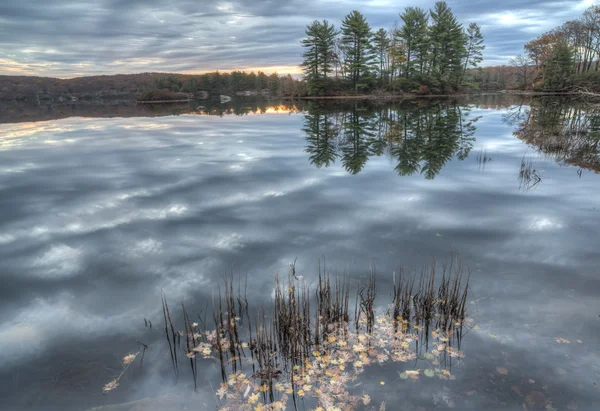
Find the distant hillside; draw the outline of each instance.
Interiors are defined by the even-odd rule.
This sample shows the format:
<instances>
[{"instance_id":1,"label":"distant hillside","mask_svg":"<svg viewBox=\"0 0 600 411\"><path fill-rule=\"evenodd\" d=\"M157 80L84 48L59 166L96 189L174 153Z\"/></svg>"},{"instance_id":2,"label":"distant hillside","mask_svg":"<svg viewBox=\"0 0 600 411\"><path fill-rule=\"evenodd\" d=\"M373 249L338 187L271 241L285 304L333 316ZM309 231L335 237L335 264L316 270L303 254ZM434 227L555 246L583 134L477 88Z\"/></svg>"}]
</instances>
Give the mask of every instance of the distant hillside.
<instances>
[{"instance_id":1,"label":"distant hillside","mask_svg":"<svg viewBox=\"0 0 600 411\"><path fill-rule=\"evenodd\" d=\"M111 98L121 98L132 99L144 92L152 90L166 90L174 92L195 93L201 91L207 92L211 95L240 93L251 94L265 94L281 96L296 96L304 94L304 86L302 82L295 80L290 76L281 77L276 74L268 75L261 72L255 73L236 72L222 73L217 72L198 75L193 75L162 73L147 73L123 75L108 75L84 77L69 79L61 79L45 77L23 76L0 76L0 100L25 100L30 101Z\"/></svg>"}]
</instances>

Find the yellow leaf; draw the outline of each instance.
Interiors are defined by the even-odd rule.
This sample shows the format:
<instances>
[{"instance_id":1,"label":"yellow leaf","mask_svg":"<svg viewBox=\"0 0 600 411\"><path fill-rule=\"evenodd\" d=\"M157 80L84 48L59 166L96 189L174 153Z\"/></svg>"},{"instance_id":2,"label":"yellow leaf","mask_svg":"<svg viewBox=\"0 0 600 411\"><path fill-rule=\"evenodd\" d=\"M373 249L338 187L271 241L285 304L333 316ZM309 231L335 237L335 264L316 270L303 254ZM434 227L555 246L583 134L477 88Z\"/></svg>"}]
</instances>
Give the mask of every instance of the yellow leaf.
<instances>
[{"instance_id":1,"label":"yellow leaf","mask_svg":"<svg viewBox=\"0 0 600 411\"><path fill-rule=\"evenodd\" d=\"M252 404L258 401L259 397L259 394L257 393L251 394L248 400L249 403Z\"/></svg>"},{"instance_id":2,"label":"yellow leaf","mask_svg":"<svg viewBox=\"0 0 600 411\"><path fill-rule=\"evenodd\" d=\"M508 374L508 370L506 368L502 367L496 367L497 374L498 373L502 375L506 375Z\"/></svg>"},{"instance_id":3,"label":"yellow leaf","mask_svg":"<svg viewBox=\"0 0 600 411\"><path fill-rule=\"evenodd\" d=\"M300 397L303 397L305 394L304 390L300 389L297 393Z\"/></svg>"},{"instance_id":4,"label":"yellow leaf","mask_svg":"<svg viewBox=\"0 0 600 411\"><path fill-rule=\"evenodd\" d=\"M383 381L381 381L380 384L380 385L384 386L382 385L385 385L385 382Z\"/></svg>"}]
</instances>

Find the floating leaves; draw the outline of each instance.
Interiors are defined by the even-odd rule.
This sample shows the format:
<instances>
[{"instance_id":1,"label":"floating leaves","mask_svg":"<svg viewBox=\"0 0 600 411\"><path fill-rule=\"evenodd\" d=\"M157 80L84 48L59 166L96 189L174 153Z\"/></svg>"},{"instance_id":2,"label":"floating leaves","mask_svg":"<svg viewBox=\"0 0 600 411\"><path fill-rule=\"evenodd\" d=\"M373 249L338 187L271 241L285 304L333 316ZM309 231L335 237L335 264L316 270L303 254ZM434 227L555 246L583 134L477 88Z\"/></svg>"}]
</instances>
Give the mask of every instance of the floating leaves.
<instances>
[{"instance_id":1,"label":"floating leaves","mask_svg":"<svg viewBox=\"0 0 600 411\"><path fill-rule=\"evenodd\" d=\"M503 375L508 375L508 370L506 368L502 367L496 367L496 370L498 374Z\"/></svg>"},{"instance_id":2,"label":"floating leaves","mask_svg":"<svg viewBox=\"0 0 600 411\"><path fill-rule=\"evenodd\" d=\"M281 287L277 276L274 315L270 317L262 310L255 321L249 318L246 296L234 296L232 283L226 282L225 297L219 292L219 307L213 315L216 329L210 332L198 329L197 323L186 322L185 331L176 331L186 342L186 352L194 363L200 356L220 363L223 383L215 395L224 402L218 406L223 410L251 410L272 411L286 408L292 397L295 407L298 400L305 400L319 411L351 410L372 404L371 393L357 392L357 380L372 364L405 363L399 379L418 380L423 373L427 378L455 379L443 366L457 362L452 359L465 357L459 349L463 323L472 323L465 310L467 285L461 285L461 265L456 265L451 273L446 271L439 287L434 287L435 265L425 271L419 284L409 277L394 278L394 300L389 311L377 315L374 304L375 292L373 273L368 284L359 288L353 321L348 314L349 289L346 280L335 280L319 275L319 285L317 289L316 313L309 308L313 304L307 283L296 283L296 276L290 276L290 285ZM427 361L427 369L406 369L408 364L423 358ZM250 362L254 373L248 376L240 371ZM241 317L247 319L248 331L241 330ZM386 381L380 381L380 387L385 386ZM177 341L169 340L173 347ZM386 409L382 402L378 408Z\"/></svg>"},{"instance_id":3,"label":"floating leaves","mask_svg":"<svg viewBox=\"0 0 600 411\"><path fill-rule=\"evenodd\" d=\"M136 356L136 354L129 354L122 359L122 363L125 365L127 365L131 363L135 360Z\"/></svg>"},{"instance_id":4,"label":"floating leaves","mask_svg":"<svg viewBox=\"0 0 600 411\"><path fill-rule=\"evenodd\" d=\"M362 401L365 406L369 405L371 401L371 399L369 395L368 394L364 394L362 397Z\"/></svg>"},{"instance_id":5,"label":"floating leaves","mask_svg":"<svg viewBox=\"0 0 600 411\"><path fill-rule=\"evenodd\" d=\"M562 338L557 338L555 339L557 343L562 344L570 344L570 340L569 340Z\"/></svg>"},{"instance_id":6,"label":"floating leaves","mask_svg":"<svg viewBox=\"0 0 600 411\"><path fill-rule=\"evenodd\" d=\"M117 380L115 379L106 384L105 385L103 388L103 393L106 393L117 388L119 384Z\"/></svg>"},{"instance_id":7,"label":"floating leaves","mask_svg":"<svg viewBox=\"0 0 600 411\"><path fill-rule=\"evenodd\" d=\"M222 387L218 389L216 393L217 397L221 400L224 398L227 392L227 389L223 387Z\"/></svg>"}]
</instances>

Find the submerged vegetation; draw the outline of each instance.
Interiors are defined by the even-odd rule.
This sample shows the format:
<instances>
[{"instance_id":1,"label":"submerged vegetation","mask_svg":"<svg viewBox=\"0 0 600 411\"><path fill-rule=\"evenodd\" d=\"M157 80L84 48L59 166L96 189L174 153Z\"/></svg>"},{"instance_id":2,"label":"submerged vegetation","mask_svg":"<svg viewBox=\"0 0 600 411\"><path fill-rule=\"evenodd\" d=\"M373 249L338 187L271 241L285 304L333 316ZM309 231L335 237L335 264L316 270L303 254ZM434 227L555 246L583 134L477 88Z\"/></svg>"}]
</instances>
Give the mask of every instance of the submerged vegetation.
<instances>
[{"instance_id":1,"label":"submerged vegetation","mask_svg":"<svg viewBox=\"0 0 600 411\"><path fill-rule=\"evenodd\" d=\"M283 410L290 406L298 408L300 401L316 410L356 409L371 404L373 394L358 388L357 379L371 366L397 363L399 379L439 378L443 380L452 379L451 366L463 357L460 347L466 324L470 323L466 310L470 274L465 277L465 268L458 259L439 269L434 260L417 275L393 274L391 302L382 308L376 306L375 268L353 289L348 278L334 277L320 268L315 285L296 275L293 263L285 286L276 275L271 309L251 307L241 284L235 285L232 275L225 276L224 283L213 296L213 328L204 317L192 322L182 302L183 328L177 328L172 319L166 299L163 294L163 311L166 337L175 375L180 375L176 352L183 349L196 387L201 361L214 361L220 366L222 383L215 393L219 409ZM104 390L115 388L119 380L108 383Z\"/></svg>"}]
</instances>

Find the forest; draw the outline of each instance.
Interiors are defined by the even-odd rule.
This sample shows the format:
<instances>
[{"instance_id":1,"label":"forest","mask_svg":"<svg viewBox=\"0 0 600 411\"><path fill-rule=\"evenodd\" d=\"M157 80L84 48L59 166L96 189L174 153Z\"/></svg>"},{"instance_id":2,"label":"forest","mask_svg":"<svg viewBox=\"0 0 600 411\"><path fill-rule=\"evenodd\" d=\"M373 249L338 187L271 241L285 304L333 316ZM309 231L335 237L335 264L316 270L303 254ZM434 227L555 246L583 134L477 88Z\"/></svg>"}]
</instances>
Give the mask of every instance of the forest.
<instances>
[{"instance_id":1,"label":"forest","mask_svg":"<svg viewBox=\"0 0 600 411\"><path fill-rule=\"evenodd\" d=\"M507 66L486 67L470 71L470 75L481 90L508 89L536 90L541 91L600 91L600 75L598 71L600 58L600 6L591 6L577 19L569 21L541 35L525 44L523 52L512 58Z\"/></svg>"},{"instance_id":2,"label":"forest","mask_svg":"<svg viewBox=\"0 0 600 411\"><path fill-rule=\"evenodd\" d=\"M236 71L229 73L216 72L194 75L170 73L146 73L123 75L95 76L67 79L27 76L0 76L0 100L18 100L33 101L54 100L62 97L68 99L74 97L81 99L114 98L132 99L152 90L160 90L176 93L188 93L192 96L199 91L207 92L209 96L218 98L220 94L230 95L240 93L247 95L261 94L276 97L298 97L306 94L306 86L304 82L289 75L281 76L276 73L267 76L263 71L253 72Z\"/></svg>"},{"instance_id":3,"label":"forest","mask_svg":"<svg viewBox=\"0 0 600 411\"><path fill-rule=\"evenodd\" d=\"M306 37L302 42L305 57L302 63L308 94L313 95L342 95L372 93L377 91L422 94L452 94L458 92L509 90L530 90L550 92L566 92L571 91L600 92L600 6L589 6L578 19L569 21L524 44L524 51L511 59L508 65L479 67L483 60L484 38L479 25L473 23L463 26L444 1L435 3L434 8L428 11L418 7L408 7L400 15L400 24L394 24L391 29L373 30L361 12L354 11L345 16L339 30L327 20L313 22L306 27Z\"/></svg>"},{"instance_id":4,"label":"forest","mask_svg":"<svg viewBox=\"0 0 600 411\"><path fill-rule=\"evenodd\" d=\"M464 28L445 1L440 1L429 11L416 7L408 7L400 15L401 25L395 24L390 30L380 29L374 32L362 13L355 10L344 17L340 30L326 20L313 22L306 27L306 37L302 42L304 52L302 65L309 95L356 94L382 90L389 92L409 92L421 94L439 93L450 94L469 85L468 69L476 68L483 61L484 39L479 26L473 22Z\"/></svg>"}]
</instances>

